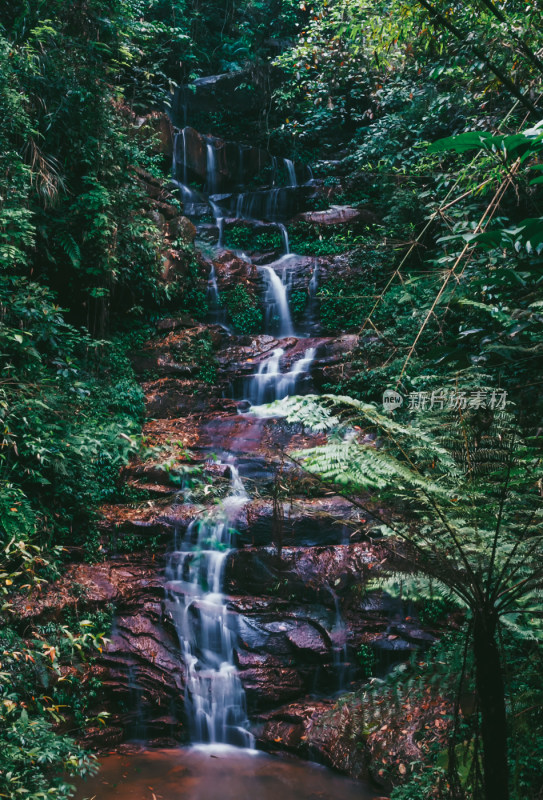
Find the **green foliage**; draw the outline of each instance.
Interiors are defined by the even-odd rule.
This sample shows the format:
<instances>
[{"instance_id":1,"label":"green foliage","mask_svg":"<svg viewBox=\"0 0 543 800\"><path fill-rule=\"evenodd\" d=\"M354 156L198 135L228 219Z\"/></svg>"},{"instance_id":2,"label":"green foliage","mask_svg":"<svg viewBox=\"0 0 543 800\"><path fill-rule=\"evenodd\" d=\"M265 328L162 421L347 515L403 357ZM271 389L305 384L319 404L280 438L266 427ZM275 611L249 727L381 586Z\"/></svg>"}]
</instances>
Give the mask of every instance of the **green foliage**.
<instances>
[{"instance_id":1,"label":"green foliage","mask_svg":"<svg viewBox=\"0 0 543 800\"><path fill-rule=\"evenodd\" d=\"M357 651L357 659L362 669L362 673L365 678L368 678L372 676L376 659L374 651L368 645L362 644Z\"/></svg>"},{"instance_id":2,"label":"green foliage","mask_svg":"<svg viewBox=\"0 0 543 800\"><path fill-rule=\"evenodd\" d=\"M246 252L266 252L278 250L282 249L282 241L280 233L276 230L266 231L261 231L248 227L228 227L225 233L225 242L227 247L236 249L240 249Z\"/></svg>"},{"instance_id":3,"label":"green foliage","mask_svg":"<svg viewBox=\"0 0 543 800\"><path fill-rule=\"evenodd\" d=\"M255 333L262 329L263 315L257 300L248 290L243 284L239 283L232 289L227 290L221 294L221 302L226 308L228 312L228 317L235 330L240 333Z\"/></svg>"},{"instance_id":4,"label":"green foliage","mask_svg":"<svg viewBox=\"0 0 543 800\"><path fill-rule=\"evenodd\" d=\"M303 290L294 290L290 293L289 300L289 306L293 320L298 321L302 320L304 316L308 303L309 297L308 292Z\"/></svg>"},{"instance_id":5,"label":"green foliage","mask_svg":"<svg viewBox=\"0 0 543 800\"><path fill-rule=\"evenodd\" d=\"M215 384L217 377L217 362L214 355L214 347L209 332L205 331L203 335L197 337L197 339L191 340L189 349L183 353L183 359L197 368L194 374L196 378L210 384Z\"/></svg>"},{"instance_id":6,"label":"green foliage","mask_svg":"<svg viewBox=\"0 0 543 800\"><path fill-rule=\"evenodd\" d=\"M354 232L348 225L343 229L332 226L327 229L311 223L298 223L291 228L289 235L291 250L301 255L323 256L340 254L366 244L369 236Z\"/></svg>"}]
</instances>

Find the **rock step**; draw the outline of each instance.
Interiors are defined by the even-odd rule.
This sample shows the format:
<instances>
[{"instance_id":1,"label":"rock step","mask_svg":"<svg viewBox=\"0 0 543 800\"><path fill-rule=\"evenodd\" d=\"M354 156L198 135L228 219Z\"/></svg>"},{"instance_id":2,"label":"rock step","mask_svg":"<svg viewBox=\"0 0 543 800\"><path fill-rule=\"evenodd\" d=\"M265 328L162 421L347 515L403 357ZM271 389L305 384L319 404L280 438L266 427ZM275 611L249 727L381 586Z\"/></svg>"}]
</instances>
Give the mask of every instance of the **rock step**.
<instances>
[{"instance_id":1,"label":"rock step","mask_svg":"<svg viewBox=\"0 0 543 800\"><path fill-rule=\"evenodd\" d=\"M315 546L356 544L366 533L373 523L371 517L352 506L349 502L338 496L312 498L297 498L283 503L282 516L277 519L272 501L261 499L250 501L241 508L233 526L235 531L234 544L238 549L231 556L237 560L240 553L246 553L242 558L247 559L260 549L267 554L270 545L283 546L283 558L291 551L285 547L310 548ZM99 524L101 530L113 540L111 546L122 544L122 538L137 536L142 537L142 546L152 537L159 536L171 544L175 531L182 536L192 521L208 514L208 506L202 506L148 501L136 508L122 504L102 507L103 518Z\"/></svg>"}]
</instances>

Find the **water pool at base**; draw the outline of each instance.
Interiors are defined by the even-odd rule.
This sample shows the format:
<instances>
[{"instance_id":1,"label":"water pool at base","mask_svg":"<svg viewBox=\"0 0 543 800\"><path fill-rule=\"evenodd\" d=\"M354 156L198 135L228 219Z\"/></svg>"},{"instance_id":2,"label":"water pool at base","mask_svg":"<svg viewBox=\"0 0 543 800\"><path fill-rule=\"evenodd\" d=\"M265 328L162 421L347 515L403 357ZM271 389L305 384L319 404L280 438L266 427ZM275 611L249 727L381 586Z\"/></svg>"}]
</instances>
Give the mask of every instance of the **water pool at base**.
<instances>
[{"instance_id":1,"label":"water pool at base","mask_svg":"<svg viewBox=\"0 0 543 800\"><path fill-rule=\"evenodd\" d=\"M206 746L184 749L158 750L143 750L137 753L108 755L102 758L100 773L90 780L78 783L77 800L176 800L376 800L377 796L365 783L342 777L324 767L292 758L271 756L258 752L223 746Z\"/></svg>"}]
</instances>

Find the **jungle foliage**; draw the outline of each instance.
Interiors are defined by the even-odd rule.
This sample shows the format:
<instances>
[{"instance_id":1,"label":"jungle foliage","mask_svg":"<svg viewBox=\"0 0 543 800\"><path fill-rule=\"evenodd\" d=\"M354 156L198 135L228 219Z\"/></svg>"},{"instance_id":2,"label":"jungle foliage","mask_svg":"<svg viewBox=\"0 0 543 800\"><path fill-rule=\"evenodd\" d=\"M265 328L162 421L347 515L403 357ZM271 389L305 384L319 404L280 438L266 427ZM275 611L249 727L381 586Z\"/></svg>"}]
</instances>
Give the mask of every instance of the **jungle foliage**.
<instances>
[{"instance_id":1,"label":"jungle foliage","mask_svg":"<svg viewBox=\"0 0 543 800\"><path fill-rule=\"evenodd\" d=\"M138 447L144 402L127 354L147 336L147 322L173 306L206 311L191 243L178 242L190 262L186 279L173 286L163 279L162 241L139 176L143 171L161 180L169 168L158 148L149 112L168 107L174 87L215 72L239 72L241 102L208 113L207 130L312 163L324 190L316 204L343 203L372 208L380 222L364 233L323 235L300 227L291 231L292 248L346 260L341 280L319 287L320 315L326 332L335 332L338 322L359 335L359 347L340 385L326 387L332 396L321 406L305 404L290 410L307 424L326 426L337 435L329 450L300 455L311 470L355 497L369 485L400 500L408 521L395 530L383 519L387 542L403 541L422 575L432 578L432 603L454 596L466 609L465 635L492 633L486 654L505 683L500 690L501 764L510 768L495 787L484 780L484 709L457 731L450 754L431 753L398 779L397 798L511 798L531 800L541 796L542 710L538 548L543 348L541 295L543 38L540 0L467 0L463 2L384 0L252 0L237 5L221 0L0 0L0 343L4 368L0 390L1 443L0 462L2 637L0 680L0 796L68 798L71 791L63 775L92 771L93 761L58 727L68 709L77 729L87 717L77 668L107 636L107 620L80 620L23 636L11 602L58 575L67 557L100 558L94 515L99 504L117 498L119 468ZM223 298L235 328L248 333L258 330L262 309L241 286ZM453 686L461 639L448 642L442 686ZM406 400L391 420L379 412L383 390L397 389ZM507 396L505 409L469 403L482 390ZM213 381L215 372L206 340L198 353L202 380ZM430 655L421 670L423 689L441 668ZM477 667L467 658L464 681L470 692L477 690ZM445 391L464 398L448 409L435 400ZM378 434L381 450L362 442L359 428ZM77 669L69 681L58 681L68 663ZM294 312L305 304L303 295L292 298ZM390 679L404 687L404 673ZM277 237L260 243L276 247Z\"/></svg>"}]
</instances>

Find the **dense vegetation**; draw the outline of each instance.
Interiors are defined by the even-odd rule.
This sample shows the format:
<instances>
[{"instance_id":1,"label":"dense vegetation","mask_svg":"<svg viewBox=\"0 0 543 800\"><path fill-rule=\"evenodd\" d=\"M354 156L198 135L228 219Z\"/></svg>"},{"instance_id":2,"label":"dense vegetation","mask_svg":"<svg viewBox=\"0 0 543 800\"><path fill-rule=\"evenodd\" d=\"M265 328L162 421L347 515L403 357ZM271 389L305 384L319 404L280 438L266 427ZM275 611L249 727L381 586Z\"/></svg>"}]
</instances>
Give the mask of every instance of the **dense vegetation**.
<instances>
[{"instance_id":1,"label":"dense vegetation","mask_svg":"<svg viewBox=\"0 0 543 800\"><path fill-rule=\"evenodd\" d=\"M76 710L78 725L85 722L85 701L75 672L60 683L61 665L89 659L106 631L107 619L74 620L25 639L10 606L14 596L58 575L68 558L100 558L96 518L99 503L119 497L118 470L138 448L144 407L127 352L147 336L148 324L172 308L206 312L192 245L180 233L176 246L187 256L187 273L174 282L164 279L162 234L152 216L142 173L164 182L170 167L159 147L151 112L168 107L174 86L217 71L240 71L246 104L227 106L206 117L207 130L312 163L325 188L315 206L341 203L373 209L380 223L355 234L323 237L298 225L289 232L293 248L313 254L345 254L351 270L340 284L320 287L321 318L326 331L338 325L360 334L356 371L323 404L305 403L289 411L308 424L337 430L337 442L331 450L299 455L309 469L354 497L361 487L376 489L409 511L405 527L382 520L384 532L401 541L431 585L413 581L413 594L462 605L465 611L464 634L475 638L474 658L462 658L462 636L443 643L451 670L443 684L459 694L477 687L483 712L457 723L447 759L437 752L402 778L393 798L484 797L488 800L539 798L543 790L543 700L541 692L541 445L543 322L541 293L543 126L543 33L540 0L469 0L448 4L439 0L333 0L231 3L190 0L12 0L0 2L0 343L4 369L0 388L1 546L0 797L63 798L71 794L63 774L92 771L93 761L59 726L65 706ZM262 313L241 286L224 299L241 332L256 331ZM393 419L375 410L387 387L407 398ZM375 430L385 443L380 455L351 436L354 424ZM432 674L431 656L420 674ZM461 686L452 673L461 662Z\"/></svg>"}]
</instances>

